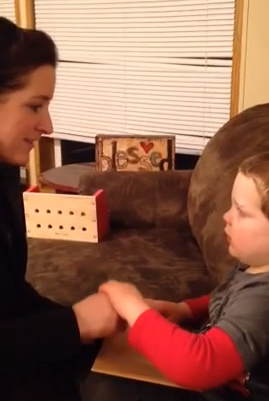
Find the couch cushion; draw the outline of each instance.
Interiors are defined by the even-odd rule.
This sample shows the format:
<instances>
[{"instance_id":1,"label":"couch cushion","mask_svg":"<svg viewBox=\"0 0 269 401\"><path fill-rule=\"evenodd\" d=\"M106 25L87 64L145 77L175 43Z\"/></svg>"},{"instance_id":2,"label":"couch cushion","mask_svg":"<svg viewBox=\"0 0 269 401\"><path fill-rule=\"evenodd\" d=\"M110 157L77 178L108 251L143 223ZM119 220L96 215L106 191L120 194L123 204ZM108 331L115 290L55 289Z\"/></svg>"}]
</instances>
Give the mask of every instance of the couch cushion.
<instances>
[{"instance_id":1,"label":"couch cushion","mask_svg":"<svg viewBox=\"0 0 269 401\"><path fill-rule=\"evenodd\" d=\"M183 171L167 171L153 172L149 171L129 172L90 172L83 175L80 180L79 187L80 194L91 195L98 189L104 189L108 203L111 227L141 228L158 227L177 227L188 220L187 211L187 198L190 179L192 171L185 170Z\"/></svg>"},{"instance_id":2,"label":"couch cushion","mask_svg":"<svg viewBox=\"0 0 269 401\"><path fill-rule=\"evenodd\" d=\"M27 278L41 293L53 299L66 304L70 304L83 297L96 291L101 283L109 279L115 279L132 282L138 286L145 296L149 297L172 300L178 300L192 295L197 296L210 291L213 286L212 281L206 268L200 251L192 239L192 235L188 227L183 226L181 231L162 228L156 229L134 229L113 231L109 239L98 244L89 244L76 242L34 239L29 240L29 258Z\"/></svg>"},{"instance_id":3,"label":"couch cushion","mask_svg":"<svg viewBox=\"0 0 269 401\"><path fill-rule=\"evenodd\" d=\"M263 151L269 151L269 104L263 104L248 109L242 112L233 118L221 128L207 145L193 172L189 189L188 200L188 206L189 220L192 231L201 249L204 256L205 262L209 269L217 278L221 279L227 272L233 260L228 253L228 249L223 232L223 215L230 206L230 197L233 183L239 165L246 158Z\"/></svg>"}]
</instances>

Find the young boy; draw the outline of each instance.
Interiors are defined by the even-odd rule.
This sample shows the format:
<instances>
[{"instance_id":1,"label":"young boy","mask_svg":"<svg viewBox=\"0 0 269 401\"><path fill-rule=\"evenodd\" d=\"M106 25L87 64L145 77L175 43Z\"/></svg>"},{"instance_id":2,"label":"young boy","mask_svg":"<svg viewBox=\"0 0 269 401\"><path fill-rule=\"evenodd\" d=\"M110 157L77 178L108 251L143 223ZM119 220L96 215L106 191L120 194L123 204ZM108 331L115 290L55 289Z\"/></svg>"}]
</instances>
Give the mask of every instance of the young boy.
<instances>
[{"instance_id":1,"label":"young boy","mask_svg":"<svg viewBox=\"0 0 269 401\"><path fill-rule=\"evenodd\" d=\"M230 252L239 262L224 281L210 295L178 304L162 301L147 301L133 285L114 281L106 282L99 289L108 295L115 310L128 323L129 331L128 337L130 345L140 352L168 378L180 387L178 400L260 400L269 400L269 152L247 159L240 167L233 186L230 210L224 215L225 229ZM173 321L201 317L208 319L207 324L200 333L192 333L176 325Z\"/></svg>"}]
</instances>

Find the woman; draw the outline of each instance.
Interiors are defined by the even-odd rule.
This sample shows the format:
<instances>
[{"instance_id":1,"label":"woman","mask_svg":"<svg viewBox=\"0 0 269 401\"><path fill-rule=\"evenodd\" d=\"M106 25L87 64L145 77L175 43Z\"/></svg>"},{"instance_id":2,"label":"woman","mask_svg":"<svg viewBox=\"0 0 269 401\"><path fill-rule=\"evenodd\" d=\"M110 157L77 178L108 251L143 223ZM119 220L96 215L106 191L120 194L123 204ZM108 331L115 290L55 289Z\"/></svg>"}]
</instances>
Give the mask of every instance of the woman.
<instances>
[{"instance_id":1,"label":"woman","mask_svg":"<svg viewBox=\"0 0 269 401\"><path fill-rule=\"evenodd\" d=\"M65 307L40 296L25 279L27 260L27 248L23 207L19 176L19 167L27 164L31 150L43 133L50 134L53 128L49 112L49 104L53 97L55 82L55 73L57 62L57 53L55 45L50 37L41 31L21 29L7 19L0 17L0 47L1 51L0 66L0 215L0 270L1 274L0 287L0 365L1 377L5 376L14 377L26 369L33 372L48 366L54 367L59 365L71 366L84 351L83 345L90 344L88 348L93 360L101 344L96 339L111 335L117 330L118 318L105 294L94 294L70 307Z\"/></svg>"}]
</instances>

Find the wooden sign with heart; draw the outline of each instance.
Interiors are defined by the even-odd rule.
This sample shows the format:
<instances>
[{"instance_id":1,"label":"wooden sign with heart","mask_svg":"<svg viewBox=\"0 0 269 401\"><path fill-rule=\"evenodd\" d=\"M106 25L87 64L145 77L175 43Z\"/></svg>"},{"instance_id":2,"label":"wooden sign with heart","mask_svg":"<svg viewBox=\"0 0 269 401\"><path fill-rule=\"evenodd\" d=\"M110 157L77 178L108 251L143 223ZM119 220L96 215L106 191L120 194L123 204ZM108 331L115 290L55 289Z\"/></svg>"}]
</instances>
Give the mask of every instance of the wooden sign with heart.
<instances>
[{"instance_id":1,"label":"wooden sign with heart","mask_svg":"<svg viewBox=\"0 0 269 401\"><path fill-rule=\"evenodd\" d=\"M166 135L152 136L147 137L140 135L130 136L120 135L116 136L108 135L96 135L96 166L98 171L149 171L172 170L174 169L175 156L175 137Z\"/></svg>"},{"instance_id":2,"label":"wooden sign with heart","mask_svg":"<svg viewBox=\"0 0 269 401\"><path fill-rule=\"evenodd\" d=\"M148 154L150 150L154 147L154 143L152 142L148 142L148 143L144 141L141 141L140 144L141 148L145 151L146 154Z\"/></svg>"}]
</instances>

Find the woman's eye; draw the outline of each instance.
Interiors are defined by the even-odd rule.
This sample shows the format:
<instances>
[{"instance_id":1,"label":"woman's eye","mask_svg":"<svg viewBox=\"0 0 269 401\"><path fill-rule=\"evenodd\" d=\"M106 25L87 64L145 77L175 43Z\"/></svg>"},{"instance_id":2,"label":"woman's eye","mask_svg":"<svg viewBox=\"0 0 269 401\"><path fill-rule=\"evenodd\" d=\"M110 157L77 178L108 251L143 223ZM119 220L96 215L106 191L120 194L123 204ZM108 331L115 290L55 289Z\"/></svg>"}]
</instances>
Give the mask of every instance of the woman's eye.
<instances>
[{"instance_id":1,"label":"woman's eye","mask_svg":"<svg viewBox=\"0 0 269 401\"><path fill-rule=\"evenodd\" d=\"M43 105L31 105L30 108L36 113L39 111L42 106Z\"/></svg>"}]
</instances>

